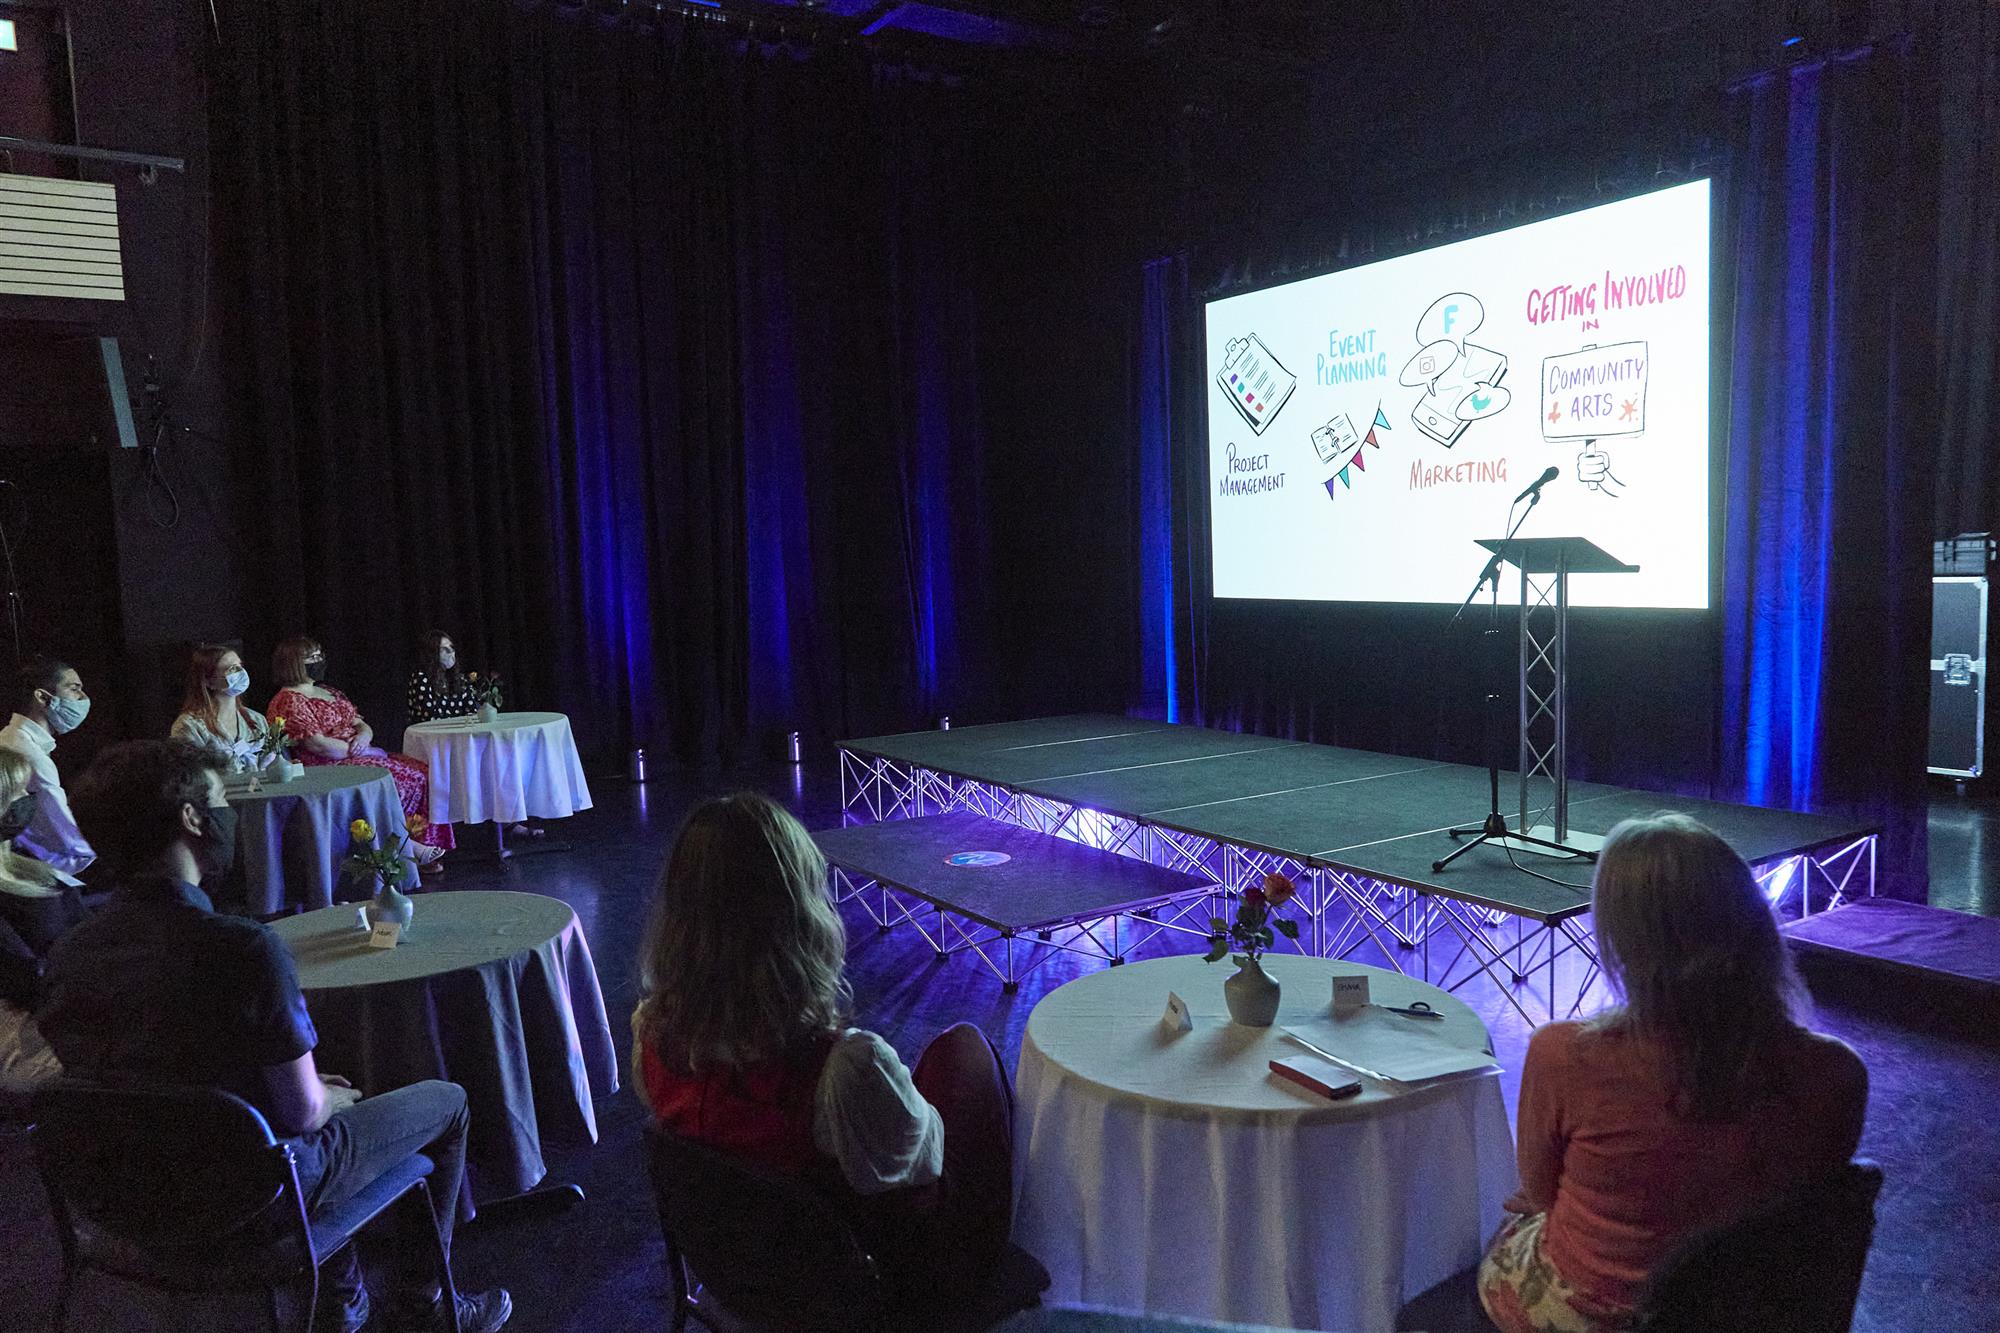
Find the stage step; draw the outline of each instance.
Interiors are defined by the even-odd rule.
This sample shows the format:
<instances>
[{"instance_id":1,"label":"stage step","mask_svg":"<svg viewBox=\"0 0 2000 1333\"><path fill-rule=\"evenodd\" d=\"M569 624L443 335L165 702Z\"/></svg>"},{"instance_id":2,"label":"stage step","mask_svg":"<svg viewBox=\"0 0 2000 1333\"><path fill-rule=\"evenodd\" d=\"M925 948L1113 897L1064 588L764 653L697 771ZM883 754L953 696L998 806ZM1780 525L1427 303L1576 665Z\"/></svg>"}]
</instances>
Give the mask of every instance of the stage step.
<instances>
[{"instance_id":1,"label":"stage step","mask_svg":"<svg viewBox=\"0 0 2000 1333\"><path fill-rule=\"evenodd\" d=\"M2000 920L1884 898L1866 898L1785 925L1784 930L1816 1001L1869 1012L1890 1013L1915 1027L1947 1032L1985 1042L2000 1042Z\"/></svg>"}]
</instances>

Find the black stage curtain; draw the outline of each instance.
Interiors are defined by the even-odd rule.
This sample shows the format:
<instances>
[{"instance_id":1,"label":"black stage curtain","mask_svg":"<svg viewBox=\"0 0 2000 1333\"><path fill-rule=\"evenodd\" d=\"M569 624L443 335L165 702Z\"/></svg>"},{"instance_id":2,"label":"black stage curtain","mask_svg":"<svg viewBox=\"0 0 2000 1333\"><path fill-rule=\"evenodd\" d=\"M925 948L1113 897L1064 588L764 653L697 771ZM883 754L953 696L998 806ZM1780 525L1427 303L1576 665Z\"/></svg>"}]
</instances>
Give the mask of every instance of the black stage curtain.
<instances>
[{"instance_id":1,"label":"black stage curtain","mask_svg":"<svg viewBox=\"0 0 2000 1333\"><path fill-rule=\"evenodd\" d=\"M976 388L973 260L984 214L965 95L941 77L872 61L861 49L764 45L723 24L668 15L634 23L501 0L279 0L227 7L216 87L217 211L229 309L243 351L236 436L253 553L253 643L304 630L319 637L363 710L393 715L413 634L433 623L459 636L461 659L511 678L509 705L568 711L587 751L647 743L688 757L725 756L792 726L822 732L892 729L978 692L986 538L976 522L981 446Z\"/></svg>"},{"instance_id":2,"label":"black stage curtain","mask_svg":"<svg viewBox=\"0 0 2000 1333\"><path fill-rule=\"evenodd\" d=\"M1939 356L1942 375L1935 532L1938 537L2000 528L2000 209L1994 206L2000 198L2000 7L1987 0L1948 0L1937 5L1936 57L1941 85L1940 147Z\"/></svg>"}]
</instances>

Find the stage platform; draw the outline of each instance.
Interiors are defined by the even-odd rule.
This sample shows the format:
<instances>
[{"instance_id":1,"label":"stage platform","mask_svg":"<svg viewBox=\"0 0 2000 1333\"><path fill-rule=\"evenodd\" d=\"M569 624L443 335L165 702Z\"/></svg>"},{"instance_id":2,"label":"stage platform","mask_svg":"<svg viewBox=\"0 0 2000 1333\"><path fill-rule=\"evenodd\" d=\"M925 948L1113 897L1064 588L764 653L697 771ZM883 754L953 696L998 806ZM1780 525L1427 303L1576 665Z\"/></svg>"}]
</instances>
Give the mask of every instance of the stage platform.
<instances>
[{"instance_id":1,"label":"stage platform","mask_svg":"<svg viewBox=\"0 0 2000 1333\"><path fill-rule=\"evenodd\" d=\"M1120 964L1129 950L1168 930L1208 939L1208 918L1222 887L1205 877L1168 869L1010 823L960 812L909 820L850 826L812 834L832 867L835 901L858 903L882 930L908 924L922 933L941 958L962 951L973 951L1010 989L1048 958L1066 951Z\"/></svg>"},{"instance_id":2,"label":"stage platform","mask_svg":"<svg viewBox=\"0 0 2000 1333\"><path fill-rule=\"evenodd\" d=\"M1487 774L1479 768L1103 715L1077 715L858 739L842 743L843 802L850 819L880 822L963 810L1209 878L1237 892L1276 868L1299 879L1312 918L1301 947L1331 957L1367 956L1454 988L1483 973L1515 996L1536 974L1550 1013L1573 1011L1597 974L1587 928L1589 864L1488 845L1437 872L1431 865L1452 848L1446 829L1481 822L1488 805ZM1769 897L1802 915L1873 892L1875 830L1810 815L1572 782L1569 808L1571 829L1602 834L1622 819L1663 809L1684 811L1714 828L1754 868Z\"/></svg>"}]
</instances>

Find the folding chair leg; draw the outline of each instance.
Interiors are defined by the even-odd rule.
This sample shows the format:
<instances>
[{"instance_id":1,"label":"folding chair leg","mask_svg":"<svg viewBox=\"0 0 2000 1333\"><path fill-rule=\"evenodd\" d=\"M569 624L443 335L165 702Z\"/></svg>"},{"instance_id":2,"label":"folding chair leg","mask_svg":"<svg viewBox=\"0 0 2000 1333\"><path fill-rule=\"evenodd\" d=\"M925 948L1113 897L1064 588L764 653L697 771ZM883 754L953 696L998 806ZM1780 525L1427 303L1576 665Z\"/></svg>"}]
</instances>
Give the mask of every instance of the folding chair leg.
<instances>
[{"instance_id":1,"label":"folding chair leg","mask_svg":"<svg viewBox=\"0 0 2000 1333\"><path fill-rule=\"evenodd\" d=\"M690 1295L690 1284L685 1262L669 1234L665 1248L665 1264L669 1279L671 1311L668 1333L685 1333L693 1305Z\"/></svg>"},{"instance_id":2,"label":"folding chair leg","mask_svg":"<svg viewBox=\"0 0 2000 1333\"><path fill-rule=\"evenodd\" d=\"M52 1327L56 1333L65 1333L71 1303L75 1294L77 1271L75 1263L66 1258L56 1300Z\"/></svg>"},{"instance_id":3,"label":"folding chair leg","mask_svg":"<svg viewBox=\"0 0 2000 1333\"><path fill-rule=\"evenodd\" d=\"M427 1180L419 1179L405 1196L406 1206L422 1208L432 1246L435 1266L447 1328L452 1333L461 1333L456 1296L449 1255L436 1221L436 1213L432 1207L429 1186Z\"/></svg>"}]
</instances>

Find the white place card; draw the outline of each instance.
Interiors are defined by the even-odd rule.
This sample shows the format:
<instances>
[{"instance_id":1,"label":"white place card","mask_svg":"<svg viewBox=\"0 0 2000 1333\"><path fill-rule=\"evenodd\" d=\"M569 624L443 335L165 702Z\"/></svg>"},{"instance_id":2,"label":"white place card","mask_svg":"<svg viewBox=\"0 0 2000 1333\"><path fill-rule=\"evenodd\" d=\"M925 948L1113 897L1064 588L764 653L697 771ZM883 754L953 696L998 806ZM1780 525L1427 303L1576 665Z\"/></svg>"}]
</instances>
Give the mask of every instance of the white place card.
<instances>
[{"instance_id":1,"label":"white place card","mask_svg":"<svg viewBox=\"0 0 2000 1333\"><path fill-rule=\"evenodd\" d=\"M395 922L384 921L375 923L372 929L366 946L373 949L394 949L400 940L401 926Z\"/></svg>"},{"instance_id":2,"label":"white place card","mask_svg":"<svg viewBox=\"0 0 2000 1333\"><path fill-rule=\"evenodd\" d=\"M1191 1031L1193 1026L1191 1013L1185 1001L1177 993L1170 991L1168 995L1167 1004L1161 1023L1169 1032L1184 1032Z\"/></svg>"},{"instance_id":3,"label":"white place card","mask_svg":"<svg viewBox=\"0 0 2000 1333\"><path fill-rule=\"evenodd\" d=\"M1369 979L1366 974L1356 975L1335 975L1332 980L1332 1002L1335 1013L1348 1013L1365 1007L1370 1003L1369 992Z\"/></svg>"}]
</instances>

